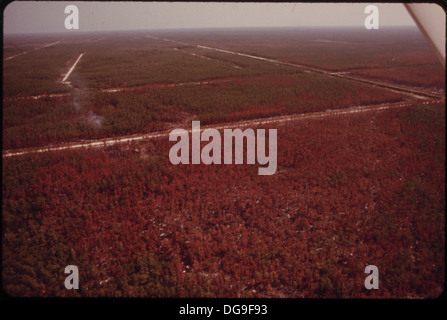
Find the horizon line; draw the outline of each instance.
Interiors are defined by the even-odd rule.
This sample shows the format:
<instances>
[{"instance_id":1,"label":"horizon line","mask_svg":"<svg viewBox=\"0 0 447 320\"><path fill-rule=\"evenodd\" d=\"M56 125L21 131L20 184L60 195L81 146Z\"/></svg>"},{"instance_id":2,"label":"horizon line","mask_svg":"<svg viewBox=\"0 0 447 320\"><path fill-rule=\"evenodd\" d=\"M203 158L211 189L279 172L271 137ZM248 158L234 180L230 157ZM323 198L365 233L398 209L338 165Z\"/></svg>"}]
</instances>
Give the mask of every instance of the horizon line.
<instances>
[{"instance_id":1,"label":"horizon line","mask_svg":"<svg viewBox=\"0 0 447 320\"><path fill-rule=\"evenodd\" d=\"M305 29L318 28L331 29L340 28L365 29L363 26L351 25L337 25L331 26L327 25L321 26L314 25L316 26L245 26L223 27L190 27L162 28L140 29L121 29L99 30L86 30L82 31L76 30L51 31L17 32L5 32L4 30L3 36L12 35L16 35L57 34L71 35L91 33L125 32L167 31L199 30L209 30L248 29L298 29L302 28ZM416 25L402 24L404 25L387 25L381 26L381 28L375 31L386 28L413 28L418 29Z\"/></svg>"}]
</instances>

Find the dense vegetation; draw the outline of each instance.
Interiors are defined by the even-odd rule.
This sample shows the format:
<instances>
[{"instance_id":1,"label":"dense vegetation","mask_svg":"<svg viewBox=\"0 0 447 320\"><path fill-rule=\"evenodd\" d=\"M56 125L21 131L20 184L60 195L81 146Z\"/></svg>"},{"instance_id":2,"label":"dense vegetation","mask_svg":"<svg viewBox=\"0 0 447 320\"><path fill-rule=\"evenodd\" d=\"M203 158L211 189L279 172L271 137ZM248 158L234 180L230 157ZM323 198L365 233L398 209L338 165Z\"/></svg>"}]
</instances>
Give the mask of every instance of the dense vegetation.
<instances>
[{"instance_id":1,"label":"dense vegetation","mask_svg":"<svg viewBox=\"0 0 447 320\"><path fill-rule=\"evenodd\" d=\"M294 75L268 75L232 78L223 81L200 85L193 84L173 87L159 87L112 93L105 93L76 91L71 97L12 100L4 101L3 134L3 145L6 149L41 146L53 143L69 142L79 139L89 139L160 130L185 125L185 119L199 119L204 124L297 113L313 112L361 105L403 100L401 95L378 88L368 88L367 85L343 80L338 81L316 74L299 73Z\"/></svg>"},{"instance_id":2,"label":"dense vegetation","mask_svg":"<svg viewBox=\"0 0 447 320\"><path fill-rule=\"evenodd\" d=\"M375 79L386 79L399 84L416 86L440 90L444 90L445 84L444 69L428 45L427 41L417 29L393 27L384 27L374 33L364 29L342 28L324 28L263 30L263 40L259 41L257 37L259 30L231 30L211 37L209 32L181 33L167 32L162 33L159 37L166 37L194 44L200 44L279 60L332 71L353 72L360 75ZM205 50L193 49L198 53L214 56L217 54ZM237 59L230 55L226 55L226 59Z\"/></svg>"},{"instance_id":3,"label":"dense vegetation","mask_svg":"<svg viewBox=\"0 0 447 320\"><path fill-rule=\"evenodd\" d=\"M259 176L257 165L171 165L168 156L172 142L164 138L104 148L57 151L2 158L2 287L13 296L273 297L371 297L422 298L438 296L444 288L445 250L445 103L427 104L422 102L411 107L337 116L329 111L324 118L285 122L272 126L278 130L278 169L273 176ZM208 125L242 120L410 100L415 97L369 85L231 54L198 48L197 44L251 54L426 90L445 96L444 71L417 30L385 28L369 33L365 29L305 29L168 31L41 37L21 36L4 38L4 58L16 56L3 62L3 150L21 148L179 128L189 128L194 118ZM375 264L380 270L380 290L364 290L365 265ZM66 265L78 265L80 272L80 290L64 289ZM70 78L73 88L60 82L81 51L85 53Z\"/></svg>"},{"instance_id":4,"label":"dense vegetation","mask_svg":"<svg viewBox=\"0 0 447 320\"><path fill-rule=\"evenodd\" d=\"M445 80L444 72L421 35L411 29L391 29L367 34L364 30L346 29L334 31L323 29L281 29L262 31L262 40L258 30L217 32L207 31L181 32L164 31L135 33L93 34L60 37L56 35L37 38L26 36L5 37L5 58L24 51L28 52L4 62L3 101L3 149L9 149L42 146L57 143L168 129L196 118L207 124L219 122L315 111L402 100L403 96L397 93L357 83L306 72L299 69L226 53L207 50L196 46L200 44L277 59L334 71L350 72L358 76L410 86L424 87L443 95ZM61 83L62 78L82 51L84 55L69 79L73 87ZM48 96L55 93L67 93L61 97ZM105 90L114 88L119 91L113 92ZM48 95L33 98L29 95ZM57 43L48 47L40 48L51 43Z\"/></svg>"},{"instance_id":5,"label":"dense vegetation","mask_svg":"<svg viewBox=\"0 0 447 320\"><path fill-rule=\"evenodd\" d=\"M272 176L258 176L256 165L171 165L168 158L170 143L167 138L105 149L69 151L24 156L3 160L3 286L8 293L19 296L72 296L229 297L435 297L443 291L445 222L445 106L418 105L410 108L293 122L278 126L278 172ZM363 286L365 265L377 265L380 271L380 290L367 291ZM64 269L67 264L78 265L80 272L80 291L64 289Z\"/></svg>"},{"instance_id":6,"label":"dense vegetation","mask_svg":"<svg viewBox=\"0 0 447 320\"><path fill-rule=\"evenodd\" d=\"M413 66L382 68L363 69L355 71L355 75L360 75L365 78L385 80L394 83L406 85L410 86L423 87L430 89L435 92L438 92L444 95L445 81L445 73L440 69L438 64L428 64L430 65L418 66L420 65Z\"/></svg>"},{"instance_id":7,"label":"dense vegetation","mask_svg":"<svg viewBox=\"0 0 447 320\"><path fill-rule=\"evenodd\" d=\"M4 37L4 58L25 51L29 53L4 62L4 73L3 94L8 97L70 91L69 87L56 83L81 51L86 53L71 78L74 86L82 88L99 88L126 87L152 83L175 83L233 76L244 76L260 74L296 73L296 69L287 66L270 64L244 57L210 51L195 46L203 45L276 59L333 71L353 72L373 78L394 80L399 83L439 89L444 89L444 71L422 35L414 28L384 28L371 33L364 29L295 29L259 30L195 31L167 31L131 33L91 34L72 36L50 36L38 38L27 36ZM35 51L39 47L57 41L62 41L56 45ZM405 75L398 77L397 68L404 68ZM421 73L430 74L430 81L423 77ZM194 53L210 58L196 57L187 53Z\"/></svg>"}]
</instances>

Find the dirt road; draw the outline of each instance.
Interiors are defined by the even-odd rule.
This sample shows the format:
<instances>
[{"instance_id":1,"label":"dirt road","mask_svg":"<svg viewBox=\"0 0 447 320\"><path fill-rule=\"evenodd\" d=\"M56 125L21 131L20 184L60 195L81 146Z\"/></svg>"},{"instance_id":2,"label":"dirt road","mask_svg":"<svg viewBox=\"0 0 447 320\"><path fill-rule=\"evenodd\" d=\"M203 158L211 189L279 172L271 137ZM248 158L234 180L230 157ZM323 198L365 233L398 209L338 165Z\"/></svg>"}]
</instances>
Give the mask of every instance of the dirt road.
<instances>
[{"instance_id":1,"label":"dirt road","mask_svg":"<svg viewBox=\"0 0 447 320\"><path fill-rule=\"evenodd\" d=\"M319 73L331 77L335 77L357 82L361 82L367 84L384 88L392 91L406 94L414 98L423 99L431 98L434 99L442 99L441 96L423 91L406 88L390 84L375 80L369 80L348 75L343 72L333 72L318 68L306 66L302 65L269 58L228 50L197 44L190 44L165 38L161 39L153 36L149 36L153 39L157 39L178 44L190 46L194 46L198 48L235 55L241 56L257 60L259 60L279 65L284 65L315 73Z\"/></svg>"},{"instance_id":2,"label":"dirt road","mask_svg":"<svg viewBox=\"0 0 447 320\"><path fill-rule=\"evenodd\" d=\"M56 44L61 42L62 41L58 41L48 44L42 46L34 49L32 50L24 51L20 53L14 55L3 59L5 60L3 61L7 61L12 59L18 56L26 54L30 52L32 52L48 47Z\"/></svg>"},{"instance_id":3,"label":"dirt road","mask_svg":"<svg viewBox=\"0 0 447 320\"><path fill-rule=\"evenodd\" d=\"M328 111L292 115L250 120L237 122L225 123L213 125L201 126L201 131L210 128L212 128L220 130L230 128L234 129L269 124L277 124L292 121L297 121L311 119L321 119L327 117L355 114L367 112L376 112L394 108L401 108L410 106L416 104L434 104L445 103L441 100L431 100L422 102L413 100L412 101L393 103L386 103L377 105L361 106L343 109L328 110ZM30 148L18 150L7 150L3 151L3 158L10 157L33 153L37 153L71 149L94 147L103 147L136 141L155 139L161 138L169 136L170 131L161 131L157 132L131 135L93 140L82 142L77 142L62 144L58 146L52 146L36 148ZM185 129L190 133L192 129Z\"/></svg>"},{"instance_id":4,"label":"dirt road","mask_svg":"<svg viewBox=\"0 0 447 320\"><path fill-rule=\"evenodd\" d=\"M311 72L323 74L330 77L335 77L353 81L365 83L374 86L378 86L392 91L406 94L419 99L425 99L429 98L442 99L437 95L425 92L401 87L394 85L392 85L378 81L369 80L351 76L349 76L343 73L332 72L322 69L301 65L263 57L232 51L215 48L207 46L197 45L198 48L200 48L241 56L272 63L277 64L289 66L297 68Z\"/></svg>"},{"instance_id":5,"label":"dirt road","mask_svg":"<svg viewBox=\"0 0 447 320\"><path fill-rule=\"evenodd\" d=\"M239 69L242 68L233 63L232 62L220 60L212 58L202 55L186 51L178 48L174 48L173 50L179 52L180 52L196 57L212 61L216 61L232 65L233 68Z\"/></svg>"},{"instance_id":6,"label":"dirt road","mask_svg":"<svg viewBox=\"0 0 447 320\"><path fill-rule=\"evenodd\" d=\"M68 78L75 68L77 64L84 54L85 53L81 53L75 62L71 67L69 70L65 75L65 76L61 82L62 83L71 86L71 83L68 81L67 80Z\"/></svg>"}]
</instances>

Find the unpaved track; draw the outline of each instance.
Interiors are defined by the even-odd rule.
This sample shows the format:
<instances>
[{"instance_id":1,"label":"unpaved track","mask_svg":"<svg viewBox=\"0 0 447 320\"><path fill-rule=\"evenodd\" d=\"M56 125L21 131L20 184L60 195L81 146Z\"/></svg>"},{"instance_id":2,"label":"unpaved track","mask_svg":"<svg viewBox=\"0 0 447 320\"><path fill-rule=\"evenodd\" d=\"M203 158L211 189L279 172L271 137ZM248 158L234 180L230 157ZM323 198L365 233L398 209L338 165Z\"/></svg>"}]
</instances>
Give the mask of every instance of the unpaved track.
<instances>
[{"instance_id":1,"label":"unpaved track","mask_svg":"<svg viewBox=\"0 0 447 320\"><path fill-rule=\"evenodd\" d=\"M77 59L66 74L65 75L65 76L61 82L62 83L71 86L71 83L68 81L67 80L68 78L75 68L77 64L80 60L84 54L85 53L81 53Z\"/></svg>"},{"instance_id":2,"label":"unpaved track","mask_svg":"<svg viewBox=\"0 0 447 320\"><path fill-rule=\"evenodd\" d=\"M381 87L392 91L406 94L414 98L423 99L431 98L438 99L442 99L441 96L423 91L406 88L374 80L369 80L347 75L342 72L333 72L318 68L306 66L294 63L286 62L279 60L233 51L207 46L189 44L164 38L162 40L184 45L193 46L203 49L235 55L268 62L278 65L284 65L315 73L319 73L331 77L335 77L357 82L360 82L375 86ZM151 38L157 39L155 36Z\"/></svg>"},{"instance_id":3,"label":"unpaved track","mask_svg":"<svg viewBox=\"0 0 447 320\"><path fill-rule=\"evenodd\" d=\"M6 58L5 57L3 61L7 61L12 59L18 56L26 54L30 52L32 52L48 47L56 44L61 42L62 41L58 41L48 44L42 46L34 49L22 52Z\"/></svg>"},{"instance_id":4,"label":"unpaved track","mask_svg":"<svg viewBox=\"0 0 447 320\"><path fill-rule=\"evenodd\" d=\"M323 74L330 77L335 77L353 81L358 82L369 84L373 86L378 86L392 91L397 92L403 93L411 96L415 98L424 99L430 98L441 99L442 97L434 94L416 90L401 87L385 83L378 81L369 80L361 78L345 75L347 74L336 72L332 72L322 69L312 67L308 67L303 65L292 63L282 61L238 52L216 48L207 46L197 45L198 49L199 48L216 51L250 58L254 59L268 62L276 64L289 66L304 70L310 72Z\"/></svg>"},{"instance_id":5,"label":"unpaved track","mask_svg":"<svg viewBox=\"0 0 447 320\"><path fill-rule=\"evenodd\" d=\"M202 55L197 54L176 48L173 48L174 51L180 52L196 57L208 60L214 60L210 58Z\"/></svg>"},{"instance_id":6,"label":"unpaved track","mask_svg":"<svg viewBox=\"0 0 447 320\"><path fill-rule=\"evenodd\" d=\"M111 93L118 92L123 92L139 90L143 89L160 88L177 87L181 86L194 85L205 85L217 83L223 83L232 81L233 78L229 78L227 79L206 80L200 81L181 82L175 83L157 83L145 85L136 86L132 87L123 87L104 89L100 90L103 92Z\"/></svg>"},{"instance_id":7,"label":"unpaved track","mask_svg":"<svg viewBox=\"0 0 447 320\"><path fill-rule=\"evenodd\" d=\"M405 102L391 103L385 103L377 105L363 106L341 109L337 109L319 112L282 116L244 121L201 126L201 131L210 128L216 129L220 130L230 128L234 129L269 124L278 124L291 121L297 121L311 119L322 119L327 117L331 117L343 115L348 115L369 112L374 112L397 108L402 108L418 104L435 104L444 103L444 100L431 100L422 102L414 100ZM129 135L125 136L70 143L53 146L15 150L9 150L3 151L3 158L28 154L62 150L94 147L104 147L136 141L155 139L168 137L171 130L164 131L142 134ZM192 129L185 129L190 133Z\"/></svg>"},{"instance_id":8,"label":"unpaved track","mask_svg":"<svg viewBox=\"0 0 447 320\"><path fill-rule=\"evenodd\" d=\"M202 55L186 51L178 48L174 48L173 50L175 51L184 53L195 57L204 59L212 61L216 61L222 63L224 63L232 65L233 68L239 69L242 68L233 63L229 61L225 61L213 58L212 58Z\"/></svg>"},{"instance_id":9,"label":"unpaved track","mask_svg":"<svg viewBox=\"0 0 447 320\"><path fill-rule=\"evenodd\" d=\"M188 82L168 83L155 83L144 85L135 86L129 87L119 87L103 89L86 89L83 91L99 92L97 91L109 93L124 92L135 91L145 89L164 88L184 86L191 85L203 85L225 83L230 82L235 78L231 77L223 78L210 80L192 81ZM59 98L73 95L73 92L67 92L63 93L45 94L37 95L23 96L13 97L6 100L26 100L33 99L35 100L45 98Z\"/></svg>"},{"instance_id":10,"label":"unpaved track","mask_svg":"<svg viewBox=\"0 0 447 320\"><path fill-rule=\"evenodd\" d=\"M22 96L11 98L11 100L22 100L33 99L35 100L43 98L57 98L69 96L73 94L72 92L67 92L63 93L43 94L40 95ZM84 54L85 53L81 53L76 60L69 70L65 75L63 73L63 79L59 82L68 86L72 87L70 81L67 81L68 78L74 70L77 64L80 60Z\"/></svg>"}]
</instances>

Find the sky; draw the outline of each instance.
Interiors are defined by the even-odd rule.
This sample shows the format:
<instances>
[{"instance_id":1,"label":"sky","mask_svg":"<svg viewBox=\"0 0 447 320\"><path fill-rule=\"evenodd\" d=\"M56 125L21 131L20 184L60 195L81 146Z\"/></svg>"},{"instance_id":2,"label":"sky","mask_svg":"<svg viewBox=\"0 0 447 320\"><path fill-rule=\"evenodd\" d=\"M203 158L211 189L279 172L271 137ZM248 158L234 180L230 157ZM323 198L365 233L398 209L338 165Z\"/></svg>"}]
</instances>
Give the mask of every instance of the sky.
<instances>
[{"instance_id":1,"label":"sky","mask_svg":"<svg viewBox=\"0 0 447 320\"><path fill-rule=\"evenodd\" d=\"M356 26L363 27L367 16L364 12L366 5L375 4L379 10L379 26L415 25L412 19L402 4L397 3L251 3L197 2L105 2L51 1L16 1L9 4L4 11L4 34L64 32L78 32L101 31L198 28L253 27L333 26ZM76 5L79 10L79 30L65 30L64 22L68 14L64 13L64 8L69 5Z\"/></svg>"}]
</instances>

